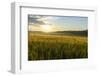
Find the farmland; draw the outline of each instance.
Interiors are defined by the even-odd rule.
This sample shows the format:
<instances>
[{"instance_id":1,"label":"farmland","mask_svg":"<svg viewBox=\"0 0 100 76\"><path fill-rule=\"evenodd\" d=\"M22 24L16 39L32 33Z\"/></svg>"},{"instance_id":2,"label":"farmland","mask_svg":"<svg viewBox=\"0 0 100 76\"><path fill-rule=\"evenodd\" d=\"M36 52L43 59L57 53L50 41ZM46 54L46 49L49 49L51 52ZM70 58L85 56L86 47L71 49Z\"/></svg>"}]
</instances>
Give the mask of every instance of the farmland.
<instances>
[{"instance_id":1,"label":"farmland","mask_svg":"<svg viewBox=\"0 0 100 76\"><path fill-rule=\"evenodd\" d=\"M42 34L29 32L28 37L28 60L47 60L62 59L73 59L82 58L86 58L88 57L88 53L87 50L88 52L87 48L88 50L87 46L88 48L87 37L85 36L78 36L62 35L58 35Z\"/></svg>"}]
</instances>

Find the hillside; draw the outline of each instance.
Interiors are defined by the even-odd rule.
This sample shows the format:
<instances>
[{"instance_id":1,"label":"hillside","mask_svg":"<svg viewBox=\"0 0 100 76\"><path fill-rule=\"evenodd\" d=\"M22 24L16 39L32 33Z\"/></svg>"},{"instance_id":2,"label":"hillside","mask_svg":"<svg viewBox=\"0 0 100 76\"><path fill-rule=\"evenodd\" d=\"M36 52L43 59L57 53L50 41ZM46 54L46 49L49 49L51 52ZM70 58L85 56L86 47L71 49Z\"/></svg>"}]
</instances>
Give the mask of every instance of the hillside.
<instances>
[{"instance_id":1,"label":"hillside","mask_svg":"<svg viewBox=\"0 0 100 76\"><path fill-rule=\"evenodd\" d=\"M88 36L88 30L83 30L85 31L59 31L47 33L39 31L28 31L33 33L36 34L45 34L58 35L65 35L78 36Z\"/></svg>"}]
</instances>

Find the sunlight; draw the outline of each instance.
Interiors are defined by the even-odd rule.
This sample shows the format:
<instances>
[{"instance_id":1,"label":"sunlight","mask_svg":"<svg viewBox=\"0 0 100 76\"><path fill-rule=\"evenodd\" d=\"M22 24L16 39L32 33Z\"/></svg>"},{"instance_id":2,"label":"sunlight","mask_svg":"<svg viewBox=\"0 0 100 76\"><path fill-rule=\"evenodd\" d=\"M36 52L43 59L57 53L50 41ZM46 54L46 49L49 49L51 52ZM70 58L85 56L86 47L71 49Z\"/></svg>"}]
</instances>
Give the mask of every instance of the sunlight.
<instances>
[{"instance_id":1,"label":"sunlight","mask_svg":"<svg viewBox=\"0 0 100 76\"><path fill-rule=\"evenodd\" d=\"M52 32L52 26L48 25L42 25L41 27L42 31L47 33L48 32Z\"/></svg>"}]
</instances>

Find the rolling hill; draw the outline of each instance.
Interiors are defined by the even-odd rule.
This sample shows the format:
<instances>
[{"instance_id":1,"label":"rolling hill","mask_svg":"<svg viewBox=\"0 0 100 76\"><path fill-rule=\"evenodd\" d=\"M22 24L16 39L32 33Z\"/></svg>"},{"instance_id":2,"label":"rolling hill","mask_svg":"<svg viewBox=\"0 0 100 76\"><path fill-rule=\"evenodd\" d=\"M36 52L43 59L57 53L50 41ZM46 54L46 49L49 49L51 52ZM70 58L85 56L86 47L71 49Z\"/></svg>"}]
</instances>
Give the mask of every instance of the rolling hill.
<instances>
[{"instance_id":1,"label":"rolling hill","mask_svg":"<svg viewBox=\"0 0 100 76\"><path fill-rule=\"evenodd\" d=\"M59 31L46 33L41 31L28 31L33 33L36 34L44 34L57 35L65 35L78 36L88 36L88 30L85 30L81 31Z\"/></svg>"}]
</instances>

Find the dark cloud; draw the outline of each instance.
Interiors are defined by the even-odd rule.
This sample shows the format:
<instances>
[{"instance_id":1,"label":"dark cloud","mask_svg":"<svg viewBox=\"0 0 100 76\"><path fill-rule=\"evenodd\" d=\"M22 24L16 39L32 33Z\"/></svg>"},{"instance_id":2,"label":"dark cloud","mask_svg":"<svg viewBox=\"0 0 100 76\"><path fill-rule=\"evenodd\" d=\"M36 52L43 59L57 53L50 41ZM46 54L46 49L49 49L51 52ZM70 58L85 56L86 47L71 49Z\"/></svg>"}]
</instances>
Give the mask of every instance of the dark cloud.
<instances>
[{"instance_id":1,"label":"dark cloud","mask_svg":"<svg viewBox=\"0 0 100 76\"><path fill-rule=\"evenodd\" d=\"M41 16L38 16L28 15L28 24L30 25L34 24L37 25L41 25L46 24L42 21L37 20L41 18Z\"/></svg>"}]
</instances>

